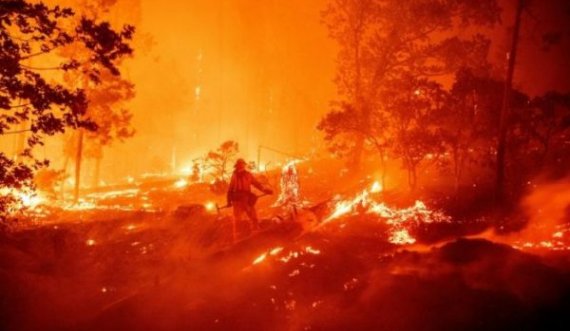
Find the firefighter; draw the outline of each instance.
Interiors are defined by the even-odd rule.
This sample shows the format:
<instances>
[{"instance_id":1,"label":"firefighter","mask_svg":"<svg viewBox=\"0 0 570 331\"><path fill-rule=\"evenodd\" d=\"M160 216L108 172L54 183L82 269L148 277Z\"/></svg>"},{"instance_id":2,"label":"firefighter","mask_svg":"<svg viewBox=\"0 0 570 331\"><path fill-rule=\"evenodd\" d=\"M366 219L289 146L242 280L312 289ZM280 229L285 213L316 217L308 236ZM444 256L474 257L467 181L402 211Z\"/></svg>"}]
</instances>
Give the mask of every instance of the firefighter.
<instances>
[{"instance_id":1,"label":"firefighter","mask_svg":"<svg viewBox=\"0 0 570 331\"><path fill-rule=\"evenodd\" d=\"M242 159L238 159L235 164L227 194L227 205L233 207L234 218L233 223L233 235L235 241L236 235L236 223L241 220L244 213L247 215L250 221L250 227L252 231L259 230L259 226L255 206L256 201L258 197L251 191L251 186L253 186L259 190L266 194L273 194L272 190L264 187L246 168L246 162Z\"/></svg>"}]
</instances>

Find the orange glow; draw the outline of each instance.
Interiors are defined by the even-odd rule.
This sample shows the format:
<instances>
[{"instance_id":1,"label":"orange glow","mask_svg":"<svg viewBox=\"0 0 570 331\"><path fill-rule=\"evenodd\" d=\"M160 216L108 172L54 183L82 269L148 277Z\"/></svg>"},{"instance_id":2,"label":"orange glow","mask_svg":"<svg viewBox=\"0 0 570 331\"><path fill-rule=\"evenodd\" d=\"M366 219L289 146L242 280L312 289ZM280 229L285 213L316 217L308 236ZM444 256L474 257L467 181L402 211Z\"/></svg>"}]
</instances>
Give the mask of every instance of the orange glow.
<instances>
[{"instance_id":1,"label":"orange glow","mask_svg":"<svg viewBox=\"0 0 570 331\"><path fill-rule=\"evenodd\" d=\"M0 173L0 317L10 330L379 330L536 329L553 327L570 312L570 137L570 66L562 55L557 70L550 70L549 55L570 49L567 37L568 7L556 21L541 13L541 6L556 6L565 1L313 0L0 0ZM509 46L516 29L508 8L524 3L521 39ZM106 47L124 38L128 56L107 60ZM565 81L563 85L534 86L529 72L546 82ZM54 27L46 21L69 18L62 27ZM42 5L70 7L69 11L48 10Z\"/></svg>"},{"instance_id":2,"label":"orange glow","mask_svg":"<svg viewBox=\"0 0 570 331\"><path fill-rule=\"evenodd\" d=\"M389 241L395 244L401 245L410 244L414 244L416 241L416 239L412 237L406 229L400 229L392 232L389 238Z\"/></svg>"},{"instance_id":3,"label":"orange glow","mask_svg":"<svg viewBox=\"0 0 570 331\"><path fill-rule=\"evenodd\" d=\"M317 255L321 254L321 251L317 249L312 248L311 246L307 246L306 248L305 246L305 251L308 253L315 255Z\"/></svg>"},{"instance_id":4,"label":"orange glow","mask_svg":"<svg viewBox=\"0 0 570 331\"><path fill-rule=\"evenodd\" d=\"M380 182L376 181L375 181L372 186L370 190L371 193L378 193L383 191L383 188Z\"/></svg>"},{"instance_id":5,"label":"orange glow","mask_svg":"<svg viewBox=\"0 0 570 331\"><path fill-rule=\"evenodd\" d=\"M134 224L128 224L126 227L126 228L128 231L132 231L136 229L138 227Z\"/></svg>"},{"instance_id":6,"label":"orange glow","mask_svg":"<svg viewBox=\"0 0 570 331\"><path fill-rule=\"evenodd\" d=\"M283 247L276 247L272 249L271 249L269 253L272 256L274 256L280 253L283 249Z\"/></svg>"},{"instance_id":7,"label":"orange glow","mask_svg":"<svg viewBox=\"0 0 570 331\"><path fill-rule=\"evenodd\" d=\"M392 208L380 202L375 201L371 196L372 192L377 189L376 182L371 188L363 191L351 199L341 200L337 201L333 210L329 216L324 219L319 228L329 223L344 217L361 213L376 215L387 224L391 226L389 237L389 241L394 244L398 245L413 244L417 240L411 236L407 227L421 222L425 223L442 222L450 222L451 218L439 211L433 211L427 208L425 204L421 201L416 201L413 207L405 208Z\"/></svg>"},{"instance_id":8,"label":"orange glow","mask_svg":"<svg viewBox=\"0 0 570 331\"><path fill-rule=\"evenodd\" d=\"M252 264L254 265L258 264L262 262L266 259L267 255L267 253L263 253L253 260Z\"/></svg>"},{"instance_id":9,"label":"orange glow","mask_svg":"<svg viewBox=\"0 0 570 331\"><path fill-rule=\"evenodd\" d=\"M216 204L214 202L210 201L209 201L205 203L204 206L208 212L209 210L210 212L215 210L216 208Z\"/></svg>"},{"instance_id":10,"label":"orange glow","mask_svg":"<svg viewBox=\"0 0 570 331\"><path fill-rule=\"evenodd\" d=\"M177 180L174 184L174 186L177 188L183 188L187 186L188 185L188 181L184 179L181 179Z\"/></svg>"}]
</instances>

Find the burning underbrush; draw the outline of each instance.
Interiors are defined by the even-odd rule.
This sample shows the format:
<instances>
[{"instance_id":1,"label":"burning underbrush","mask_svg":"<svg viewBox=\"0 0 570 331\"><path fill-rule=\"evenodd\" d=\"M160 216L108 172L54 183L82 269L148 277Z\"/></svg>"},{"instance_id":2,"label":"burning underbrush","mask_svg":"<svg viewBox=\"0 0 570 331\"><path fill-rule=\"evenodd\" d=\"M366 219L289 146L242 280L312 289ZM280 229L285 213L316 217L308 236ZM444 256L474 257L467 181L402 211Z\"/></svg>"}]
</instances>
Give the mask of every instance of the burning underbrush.
<instances>
[{"instance_id":1,"label":"burning underbrush","mask_svg":"<svg viewBox=\"0 0 570 331\"><path fill-rule=\"evenodd\" d=\"M251 234L246 223L238 224L238 241L232 239L232 221L228 211L215 209L224 202L203 184L180 186L177 178L154 185L145 183L90 193L76 206L46 206L31 225L3 234L0 243L0 327L4 330L187 330L492 330L518 329L535 330L554 329L566 322L570 301L570 262L567 248L570 229L563 219L555 222L540 237L518 236L500 236L488 230L490 221L484 218L462 219L451 217L428 201L401 199L397 193L384 191L379 183L369 180L345 187L342 194L330 194L332 184L304 169L299 172L304 199L279 196L272 199L259 199L262 231ZM545 193L529 197L527 206L548 205ZM278 205L274 201L295 201L294 207ZM282 187L291 184L282 180Z\"/></svg>"}]
</instances>

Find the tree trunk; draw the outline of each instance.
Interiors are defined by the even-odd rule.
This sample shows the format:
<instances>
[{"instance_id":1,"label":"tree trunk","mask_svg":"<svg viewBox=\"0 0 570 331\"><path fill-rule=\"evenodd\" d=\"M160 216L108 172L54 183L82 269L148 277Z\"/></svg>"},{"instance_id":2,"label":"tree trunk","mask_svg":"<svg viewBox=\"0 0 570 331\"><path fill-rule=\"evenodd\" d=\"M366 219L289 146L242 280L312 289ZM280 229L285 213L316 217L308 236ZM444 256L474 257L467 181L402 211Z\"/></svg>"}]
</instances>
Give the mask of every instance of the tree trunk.
<instances>
[{"instance_id":1,"label":"tree trunk","mask_svg":"<svg viewBox=\"0 0 570 331\"><path fill-rule=\"evenodd\" d=\"M63 165L63 176L64 176L61 182L60 189L60 199L63 200L64 200L65 189L65 185L67 174L67 170L69 162L69 156L65 156L64 162Z\"/></svg>"},{"instance_id":2,"label":"tree trunk","mask_svg":"<svg viewBox=\"0 0 570 331\"><path fill-rule=\"evenodd\" d=\"M541 172L544 167L545 166L550 149L550 139L551 135L549 132L546 137L544 139L540 139L541 142L543 146L543 152L542 152L538 162L537 172Z\"/></svg>"},{"instance_id":3,"label":"tree trunk","mask_svg":"<svg viewBox=\"0 0 570 331\"><path fill-rule=\"evenodd\" d=\"M381 160L381 168L382 166L381 173L381 185L383 190L387 189L386 188L385 181L387 171L387 167L385 157L385 153L383 150L380 154Z\"/></svg>"},{"instance_id":4,"label":"tree trunk","mask_svg":"<svg viewBox=\"0 0 570 331\"><path fill-rule=\"evenodd\" d=\"M353 32L354 44L353 43L355 77L353 94L354 98L354 104L357 114L363 118L361 124L365 124L369 121L367 118L367 111L364 106L364 101L362 87L362 73L361 52L360 48L361 46L362 32L360 28L356 28ZM357 135L356 142L353 152L352 158L349 166L355 170L360 170L362 160L362 156L364 148L365 138L363 135ZM366 132L367 132L366 128L361 128Z\"/></svg>"},{"instance_id":5,"label":"tree trunk","mask_svg":"<svg viewBox=\"0 0 570 331\"><path fill-rule=\"evenodd\" d=\"M27 134L26 130L28 126L28 121L23 121L20 125L19 129L21 132L17 135L15 143L14 148L13 160L17 161L20 160L22 152L25 150L26 146L26 140Z\"/></svg>"},{"instance_id":6,"label":"tree trunk","mask_svg":"<svg viewBox=\"0 0 570 331\"><path fill-rule=\"evenodd\" d=\"M83 129L79 129L77 149L76 151L75 170L74 196L74 202L77 203L79 198L80 179L81 173L82 152L83 148Z\"/></svg>"},{"instance_id":7,"label":"tree trunk","mask_svg":"<svg viewBox=\"0 0 570 331\"><path fill-rule=\"evenodd\" d=\"M456 196L459 194L460 178L460 156L459 147L454 145L453 150L454 170L454 185Z\"/></svg>"},{"instance_id":8,"label":"tree trunk","mask_svg":"<svg viewBox=\"0 0 570 331\"><path fill-rule=\"evenodd\" d=\"M415 190L417 186L417 170L415 164L413 167L412 165L411 172L412 178L411 187L412 191L416 191Z\"/></svg>"},{"instance_id":9,"label":"tree trunk","mask_svg":"<svg viewBox=\"0 0 570 331\"><path fill-rule=\"evenodd\" d=\"M357 134L355 146L353 152L351 163L352 168L356 170L360 170L366 141L366 137L361 134ZM359 103L360 112L361 120L361 130L365 132L370 132L370 119L371 115L370 110L368 107L363 106L364 102L361 100Z\"/></svg>"},{"instance_id":10,"label":"tree trunk","mask_svg":"<svg viewBox=\"0 0 570 331\"><path fill-rule=\"evenodd\" d=\"M506 145L508 126L507 120L508 121L511 103L511 93L518 46L521 22L521 17L525 4L525 0L518 0L515 19L510 52L508 54L508 61L507 74L505 84L502 107L500 115L499 133L497 149L496 168L496 201L499 202L503 201L505 197L505 165Z\"/></svg>"},{"instance_id":11,"label":"tree trunk","mask_svg":"<svg viewBox=\"0 0 570 331\"><path fill-rule=\"evenodd\" d=\"M81 168L83 147L83 137L84 133L82 128L78 128L78 142L76 151L75 164L75 172L74 195L74 203L77 203L79 199L79 193L81 172ZM83 89L86 95L88 95L89 83L89 78L85 74L83 78L82 85Z\"/></svg>"},{"instance_id":12,"label":"tree trunk","mask_svg":"<svg viewBox=\"0 0 570 331\"><path fill-rule=\"evenodd\" d=\"M409 190L414 191L416 184L416 166L412 160L412 158L408 156L404 156L405 167L407 170L408 180Z\"/></svg>"},{"instance_id":13,"label":"tree trunk","mask_svg":"<svg viewBox=\"0 0 570 331\"><path fill-rule=\"evenodd\" d=\"M93 188L97 188L99 187L100 179L100 168L102 157L96 157L95 160L95 166L93 180L93 185L92 183Z\"/></svg>"},{"instance_id":14,"label":"tree trunk","mask_svg":"<svg viewBox=\"0 0 570 331\"><path fill-rule=\"evenodd\" d=\"M353 150L349 165L351 169L356 170L360 170L361 166L363 149L364 147L364 139L365 138L360 135L359 134L356 138L356 143Z\"/></svg>"}]
</instances>

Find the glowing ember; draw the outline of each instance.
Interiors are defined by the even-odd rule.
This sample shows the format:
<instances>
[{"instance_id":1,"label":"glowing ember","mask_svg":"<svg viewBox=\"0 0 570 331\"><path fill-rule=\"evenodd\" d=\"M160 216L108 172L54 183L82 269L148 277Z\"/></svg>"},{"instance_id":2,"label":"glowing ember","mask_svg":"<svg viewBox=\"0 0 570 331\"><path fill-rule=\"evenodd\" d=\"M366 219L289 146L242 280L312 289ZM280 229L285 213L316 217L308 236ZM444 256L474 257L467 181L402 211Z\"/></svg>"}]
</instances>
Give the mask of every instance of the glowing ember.
<instances>
[{"instance_id":1,"label":"glowing ember","mask_svg":"<svg viewBox=\"0 0 570 331\"><path fill-rule=\"evenodd\" d=\"M542 247L551 248L555 245L552 242L548 241L541 241L540 244Z\"/></svg>"},{"instance_id":2,"label":"glowing ember","mask_svg":"<svg viewBox=\"0 0 570 331\"><path fill-rule=\"evenodd\" d=\"M252 263L254 265L258 264L262 262L266 259L267 255L267 253L264 253L262 254L255 259Z\"/></svg>"},{"instance_id":3,"label":"glowing ember","mask_svg":"<svg viewBox=\"0 0 570 331\"><path fill-rule=\"evenodd\" d=\"M184 179L181 179L177 180L174 184L174 186L177 188L183 188L187 186L188 185L188 181Z\"/></svg>"},{"instance_id":4,"label":"glowing ember","mask_svg":"<svg viewBox=\"0 0 570 331\"><path fill-rule=\"evenodd\" d=\"M317 255L318 255L322 252L320 250L312 248L311 246L307 246L306 248L305 246L305 251L310 254Z\"/></svg>"},{"instance_id":5,"label":"glowing ember","mask_svg":"<svg viewBox=\"0 0 570 331\"><path fill-rule=\"evenodd\" d=\"M288 252L290 253L286 256L280 258L279 260L284 263L286 263L290 261L292 259L298 258L299 257L299 253L297 252L292 252L294 251L290 252Z\"/></svg>"},{"instance_id":6,"label":"glowing ember","mask_svg":"<svg viewBox=\"0 0 570 331\"><path fill-rule=\"evenodd\" d=\"M252 265L258 264L264 261L269 257L273 257L277 260L287 264L291 259L295 259L301 256L306 254L317 255L321 254L321 251L310 246L306 246L305 248L298 251L290 250L288 254L280 257L278 257L284 250L284 248L280 246L277 246L260 255L253 261Z\"/></svg>"},{"instance_id":7,"label":"glowing ember","mask_svg":"<svg viewBox=\"0 0 570 331\"><path fill-rule=\"evenodd\" d=\"M351 290L355 288L358 284L359 280L356 278L352 278L352 279L346 282L345 282L343 286L345 291Z\"/></svg>"},{"instance_id":8,"label":"glowing ember","mask_svg":"<svg viewBox=\"0 0 570 331\"><path fill-rule=\"evenodd\" d=\"M132 230L136 229L137 226L133 224L130 224L126 226L126 228L128 231L132 231Z\"/></svg>"},{"instance_id":9,"label":"glowing ember","mask_svg":"<svg viewBox=\"0 0 570 331\"><path fill-rule=\"evenodd\" d=\"M269 254L272 256L274 256L280 253L283 249L283 247L277 247L270 250Z\"/></svg>"},{"instance_id":10,"label":"glowing ember","mask_svg":"<svg viewBox=\"0 0 570 331\"><path fill-rule=\"evenodd\" d=\"M292 277L296 276L300 274L300 270L298 269L296 269L290 273L289 274L289 275L287 276Z\"/></svg>"},{"instance_id":11,"label":"glowing ember","mask_svg":"<svg viewBox=\"0 0 570 331\"><path fill-rule=\"evenodd\" d=\"M401 245L408 244L412 244L416 242L416 239L412 237L406 229L402 229L394 231L393 231L388 240L392 243Z\"/></svg>"},{"instance_id":12,"label":"glowing ember","mask_svg":"<svg viewBox=\"0 0 570 331\"><path fill-rule=\"evenodd\" d=\"M214 211L216 208L216 206L214 202L209 201L204 204L205 209L208 211Z\"/></svg>"},{"instance_id":13,"label":"glowing ember","mask_svg":"<svg viewBox=\"0 0 570 331\"><path fill-rule=\"evenodd\" d=\"M96 244L95 240L91 239L87 239L89 240L85 240L87 241L85 242L87 246L94 246Z\"/></svg>"},{"instance_id":14,"label":"glowing ember","mask_svg":"<svg viewBox=\"0 0 570 331\"><path fill-rule=\"evenodd\" d=\"M375 181L372 186L370 190L371 193L378 193L383 191L383 188L381 184L377 181Z\"/></svg>"},{"instance_id":15,"label":"glowing ember","mask_svg":"<svg viewBox=\"0 0 570 331\"><path fill-rule=\"evenodd\" d=\"M291 311L294 310L295 310L296 305L296 301L294 300L288 300L284 302L284 305L286 309Z\"/></svg>"},{"instance_id":16,"label":"glowing ember","mask_svg":"<svg viewBox=\"0 0 570 331\"><path fill-rule=\"evenodd\" d=\"M147 210L152 209L153 205L152 207L152 204L148 203L143 203L141 207L142 207L142 208Z\"/></svg>"},{"instance_id":17,"label":"glowing ember","mask_svg":"<svg viewBox=\"0 0 570 331\"><path fill-rule=\"evenodd\" d=\"M508 243L513 247L520 250L539 251L570 251L570 244L568 241L569 236L566 234L570 233L570 225L566 224L560 224L555 227L549 235L547 232L541 234L533 233L529 236L528 232L526 239L523 234L516 237L507 237L493 236L492 239L496 241Z\"/></svg>"}]
</instances>

